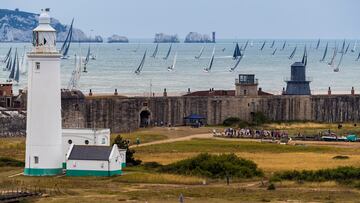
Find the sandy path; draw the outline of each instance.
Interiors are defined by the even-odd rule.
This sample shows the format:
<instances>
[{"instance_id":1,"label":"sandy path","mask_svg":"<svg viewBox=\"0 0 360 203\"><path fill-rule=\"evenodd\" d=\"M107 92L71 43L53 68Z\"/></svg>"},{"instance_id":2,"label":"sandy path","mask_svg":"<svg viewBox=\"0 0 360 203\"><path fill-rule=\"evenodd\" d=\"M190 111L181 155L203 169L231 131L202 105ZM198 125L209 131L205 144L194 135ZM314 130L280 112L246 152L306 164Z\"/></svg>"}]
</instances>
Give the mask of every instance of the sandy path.
<instances>
[{"instance_id":1,"label":"sandy path","mask_svg":"<svg viewBox=\"0 0 360 203\"><path fill-rule=\"evenodd\" d=\"M198 138L205 139L213 138L213 135L211 133L208 133L204 134L196 134L182 137L174 138L173 138L162 140L151 142L141 144L137 145L133 145L129 147L132 148L146 146L159 144L170 143L179 141L183 141L190 140L194 138Z\"/></svg>"}]
</instances>

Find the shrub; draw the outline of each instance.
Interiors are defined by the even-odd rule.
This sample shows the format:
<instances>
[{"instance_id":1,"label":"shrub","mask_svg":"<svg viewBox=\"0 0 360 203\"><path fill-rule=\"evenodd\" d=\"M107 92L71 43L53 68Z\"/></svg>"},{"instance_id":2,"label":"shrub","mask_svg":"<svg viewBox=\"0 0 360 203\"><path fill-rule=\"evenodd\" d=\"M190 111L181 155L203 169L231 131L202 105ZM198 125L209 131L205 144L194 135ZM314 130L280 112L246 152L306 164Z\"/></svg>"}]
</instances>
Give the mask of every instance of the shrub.
<instances>
[{"instance_id":1,"label":"shrub","mask_svg":"<svg viewBox=\"0 0 360 203\"><path fill-rule=\"evenodd\" d=\"M202 153L195 157L183 160L161 167L160 171L165 172L178 174L189 175L202 176L212 178L226 178L230 177L245 178L251 178L257 176L263 176L262 171L258 169L256 164L252 161L237 157L235 154L231 154L213 155L206 153Z\"/></svg>"},{"instance_id":2,"label":"shrub","mask_svg":"<svg viewBox=\"0 0 360 203\"><path fill-rule=\"evenodd\" d=\"M270 183L267 188L267 190L275 190L276 188L274 184L272 183Z\"/></svg>"},{"instance_id":3,"label":"shrub","mask_svg":"<svg viewBox=\"0 0 360 203\"><path fill-rule=\"evenodd\" d=\"M251 124L247 123L249 122L243 121L240 119L236 117L230 117L228 118L223 121L223 125L226 126L230 126L242 128L248 127Z\"/></svg>"},{"instance_id":4,"label":"shrub","mask_svg":"<svg viewBox=\"0 0 360 203\"><path fill-rule=\"evenodd\" d=\"M228 117L230 118L226 118L223 122L223 125L226 126L234 126L240 123L241 120L239 118L235 117Z\"/></svg>"},{"instance_id":5,"label":"shrub","mask_svg":"<svg viewBox=\"0 0 360 203\"><path fill-rule=\"evenodd\" d=\"M25 163L24 165L24 162L20 161L10 158L4 157L0 157L0 167L24 167Z\"/></svg>"},{"instance_id":6,"label":"shrub","mask_svg":"<svg viewBox=\"0 0 360 203\"><path fill-rule=\"evenodd\" d=\"M261 112L256 112L255 114L254 112L253 119L253 124L256 125L260 125L264 124L268 122L268 118Z\"/></svg>"},{"instance_id":7,"label":"shrub","mask_svg":"<svg viewBox=\"0 0 360 203\"><path fill-rule=\"evenodd\" d=\"M145 169L149 170L150 169L157 169L161 167L162 165L160 163L156 162L145 162L143 165Z\"/></svg>"},{"instance_id":8,"label":"shrub","mask_svg":"<svg viewBox=\"0 0 360 203\"><path fill-rule=\"evenodd\" d=\"M296 171L297 170L291 171L279 172L275 173L271 179L273 181L285 180L300 181L311 181L315 182L315 181L319 182L324 181L338 181L336 182L346 181L359 180L360 178L360 168L358 168L346 166L347 167L340 167L333 169L323 169L314 171L310 170Z\"/></svg>"},{"instance_id":9,"label":"shrub","mask_svg":"<svg viewBox=\"0 0 360 203\"><path fill-rule=\"evenodd\" d=\"M338 155L336 156L335 156L331 159L349 159L349 157L347 156L342 155Z\"/></svg>"},{"instance_id":10,"label":"shrub","mask_svg":"<svg viewBox=\"0 0 360 203\"><path fill-rule=\"evenodd\" d=\"M135 150L129 148L129 142L128 140L124 140L120 135L116 135L118 136L116 137L113 144L115 144L117 145L119 149L126 149L126 165L129 166L133 166L140 165L142 161L134 158Z\"/></svg>"}]
</instances>

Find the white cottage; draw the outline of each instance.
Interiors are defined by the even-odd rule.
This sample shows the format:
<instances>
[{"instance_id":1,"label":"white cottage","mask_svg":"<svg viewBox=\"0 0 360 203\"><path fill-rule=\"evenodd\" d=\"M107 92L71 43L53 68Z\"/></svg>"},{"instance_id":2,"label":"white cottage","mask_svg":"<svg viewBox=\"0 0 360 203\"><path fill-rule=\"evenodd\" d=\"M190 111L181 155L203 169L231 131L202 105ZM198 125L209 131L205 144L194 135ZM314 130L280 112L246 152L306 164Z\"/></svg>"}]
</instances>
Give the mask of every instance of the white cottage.
<instances>
[{"instance_id":1,"label":"white cottage","mask_svg":"<svg viewBox=\"0 0 360 203\"><path fill-rule=\"evenodd\" d=\"M66 160L67 154L72 144L77 145L81 145L102 146L110 146L110 129L62 129L62 135L63 157L63 167L65 170L66 166Z\"/></svg>"},{"instance_id":2,"label":"white cottage","mask_svg":"<svg viewBox=\"0 0 360 203\"><path fill-rule=\"evenodd\" d=\"M112 147L106 146L97 146L75 145L72 144L69 150L66 160L66 176L111 176L118 175L122 174L122 162L124 154L119 151L117 145L113 145Z\"/></svg>"}]
</instances>

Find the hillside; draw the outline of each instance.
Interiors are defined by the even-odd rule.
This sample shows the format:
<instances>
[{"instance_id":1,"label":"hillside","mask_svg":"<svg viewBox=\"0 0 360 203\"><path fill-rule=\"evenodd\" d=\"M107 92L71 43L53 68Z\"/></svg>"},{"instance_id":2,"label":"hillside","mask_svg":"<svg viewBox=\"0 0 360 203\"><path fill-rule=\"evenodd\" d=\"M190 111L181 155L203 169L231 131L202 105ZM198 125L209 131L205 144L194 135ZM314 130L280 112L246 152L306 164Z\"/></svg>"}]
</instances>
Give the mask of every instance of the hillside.
<instances>
[{"instance_id":1,"label":"hillside","mask_svg":"<svg viewBox=\"0 0 360 203\"><path fill-rule=\"evenodd\" d=\"M13 10L4 9L0 9L0 42L27 42L31 41L32 35L32 30L37 26L38 20L38 14L21 11L17 9ZM51 22L52 26L57 30L58 41L63 41L67 34L68 30L68 26L59 22L60 21L52 17ZM73 41L89 41L89 39L81 29L74 28L73 33ZM97 36L96 40L101 41L101 37ZM74 24L76 27L76 18Z\"/></svg>"}]
</instances>

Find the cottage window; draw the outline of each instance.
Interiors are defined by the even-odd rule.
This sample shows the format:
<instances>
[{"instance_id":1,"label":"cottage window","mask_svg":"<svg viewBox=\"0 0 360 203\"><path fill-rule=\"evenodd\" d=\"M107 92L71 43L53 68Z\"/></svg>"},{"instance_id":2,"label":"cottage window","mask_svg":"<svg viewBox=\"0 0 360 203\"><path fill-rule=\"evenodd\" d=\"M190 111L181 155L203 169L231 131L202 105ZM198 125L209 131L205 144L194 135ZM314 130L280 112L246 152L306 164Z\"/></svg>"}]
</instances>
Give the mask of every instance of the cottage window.
<instances>
[{"instance_id":1,"label":"cottage window","mask_svg":"<svg viewBox=\"0 0 360 203\"><path fill-rule=\"evenodd\" d=\"M105 144L106 144L106 139L104 138L102 138L102 142L100 143Z\"/></svg>"}]
</instances>

